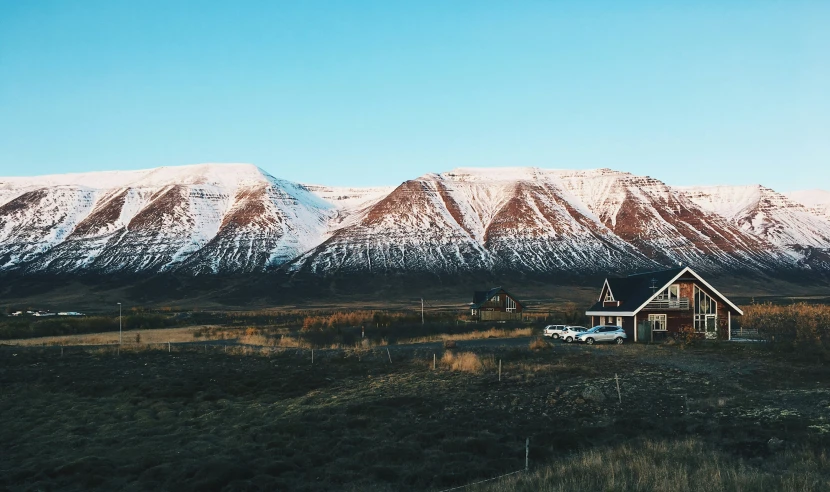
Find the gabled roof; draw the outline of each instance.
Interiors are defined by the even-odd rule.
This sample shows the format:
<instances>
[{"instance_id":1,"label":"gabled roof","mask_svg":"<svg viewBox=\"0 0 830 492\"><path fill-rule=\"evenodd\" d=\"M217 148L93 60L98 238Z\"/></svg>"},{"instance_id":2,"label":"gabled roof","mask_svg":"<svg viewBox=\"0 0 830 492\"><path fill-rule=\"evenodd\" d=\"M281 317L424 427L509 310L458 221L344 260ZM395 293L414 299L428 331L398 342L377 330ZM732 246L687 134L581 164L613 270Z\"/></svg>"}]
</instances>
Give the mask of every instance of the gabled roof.
<instances>
[{"instance_id":1,"label":"gabled roof","mask_svg":"<svg viewBox=\"0 0 830 492\"><path fill-rule=\"evenodd\" d=\"M608 278L606 281L616 301L620 301L620 305L615 307L605 307L601 299L587 311L588 315L616 314L627 316L633 316L643 308L661 292L683 275L689 273L704 285L739 314L744 314L741 310L713 287L689 267L678 267L678 268L632 275L620 278Z\"/></svg>"},{"instance_id":2,"label":"gabled roof","mask_svg":"<svg viewBox=\"0 0 830 492\"><path fill-rule=\"evenodd\" d=\"M524 305L514 296L505 290L501 287L496 287L486 291L475 291L474 294L473 301L471 304L471 308L479 308L486 302L498 293L503 292L513 299L518 305L524 308Z\"/></svg>"}]
</instances>

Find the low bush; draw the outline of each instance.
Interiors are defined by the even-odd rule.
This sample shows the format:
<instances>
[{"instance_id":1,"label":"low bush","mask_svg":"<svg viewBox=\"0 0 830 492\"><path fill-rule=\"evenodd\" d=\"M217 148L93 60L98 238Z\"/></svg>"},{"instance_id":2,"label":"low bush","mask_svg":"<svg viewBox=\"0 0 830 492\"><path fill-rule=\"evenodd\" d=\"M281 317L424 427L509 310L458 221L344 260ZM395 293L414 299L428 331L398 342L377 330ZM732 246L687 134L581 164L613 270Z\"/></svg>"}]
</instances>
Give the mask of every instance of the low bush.
<instances>
[{"instance_id":1,"label":"low bush","mask_svg":"<svg viewBox=\"0 0 830 492\"><path fill-rule=\"evenodd\" d=\"M445 351L440 361L441 366L446 369L453 371L465 372L477 374L493 368L495 364L492 357L483 359L473 352L461 352Z\"/></svg>"},{"instance_id":2,"label":"low bush","mask_svg":"<svg viewBox=\"0 0 830 492\"><path fill-rule=\"evenodd\" d=\"M745 328L756 329L759 335L772 346L779 349L796 350L802 354L818 355L823 358L830 358L830 306L801 303L797 303L789 305L755 304L745 307L742 324Z\"/></svg>"},{"instance_id":3,"label":"low bush","mask_svg":"<svg viewBox=\"0 0 830 492\"><path fill-rule=\"evenodd\" d=\"M530 342L529 348L534 351L542 350L546 350L552 348L551 346L547 341L540 337L537 337Z\"/></svg>"}]
</instances>

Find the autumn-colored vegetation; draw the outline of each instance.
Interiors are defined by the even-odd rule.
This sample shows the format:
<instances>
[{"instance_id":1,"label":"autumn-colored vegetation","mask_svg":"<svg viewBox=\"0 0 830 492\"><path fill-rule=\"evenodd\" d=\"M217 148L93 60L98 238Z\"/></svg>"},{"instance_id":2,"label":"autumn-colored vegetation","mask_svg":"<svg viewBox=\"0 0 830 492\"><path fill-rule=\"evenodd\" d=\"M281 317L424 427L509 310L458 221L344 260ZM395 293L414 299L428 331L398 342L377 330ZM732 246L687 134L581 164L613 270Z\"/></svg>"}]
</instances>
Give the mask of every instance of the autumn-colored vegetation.
<instances>
[{"instance_id":1,"label":"autumn-colored vegetation","mask_svg":"<svg viewBox=\"0 0 830 492\"><path fill-rule=\"evenodd\" d=\"M830 356L830 306L801 303L787 305L753 304L744 308L744 314L742 322L744 328L754 329L758 331L758 335L775 347L780 348L797 350L805 354L815 354L825 357Z\"/></svg>"}]
</instances>

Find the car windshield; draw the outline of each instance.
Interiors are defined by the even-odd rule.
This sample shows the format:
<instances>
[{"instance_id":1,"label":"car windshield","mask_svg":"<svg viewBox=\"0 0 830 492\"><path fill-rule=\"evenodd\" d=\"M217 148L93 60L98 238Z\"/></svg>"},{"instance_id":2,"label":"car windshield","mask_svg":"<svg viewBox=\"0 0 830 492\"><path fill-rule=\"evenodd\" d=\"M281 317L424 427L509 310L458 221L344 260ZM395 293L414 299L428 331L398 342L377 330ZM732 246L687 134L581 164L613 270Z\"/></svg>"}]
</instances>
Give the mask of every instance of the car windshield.
<instances>
[{"instance_id":1,"label":"car windshield","mask_svg":"<svg viewBox=\"0 0 830 492\"><path fill-rule=\"evenodd\" d=\"M601 326L595 326L586 331L588 332L595 332L600 330L603 326L599 325Z\"/></svg>"}]
</instances>

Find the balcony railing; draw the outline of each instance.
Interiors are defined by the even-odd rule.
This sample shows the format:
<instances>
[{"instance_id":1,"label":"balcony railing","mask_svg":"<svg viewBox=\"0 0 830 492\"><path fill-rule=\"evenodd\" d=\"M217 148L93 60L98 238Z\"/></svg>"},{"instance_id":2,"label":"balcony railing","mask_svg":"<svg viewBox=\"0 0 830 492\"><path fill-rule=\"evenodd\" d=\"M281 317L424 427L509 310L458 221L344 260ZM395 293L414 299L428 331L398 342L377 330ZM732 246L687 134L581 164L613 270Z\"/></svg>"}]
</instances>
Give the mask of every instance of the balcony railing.
<instances>
[{"instance_id":1,"label":"balcony railing","mask_svg":"<svg viewBox=\"0 0 830 492\"><path fill-rule=\"evenodd\" d=\"M689 302L689 298L678 298L680 299L666 300L668 299L660 300L654 300L650 302L646 305L645 309L655 309L686 310L690 309Z\"/></svg>"}]
</instances>

